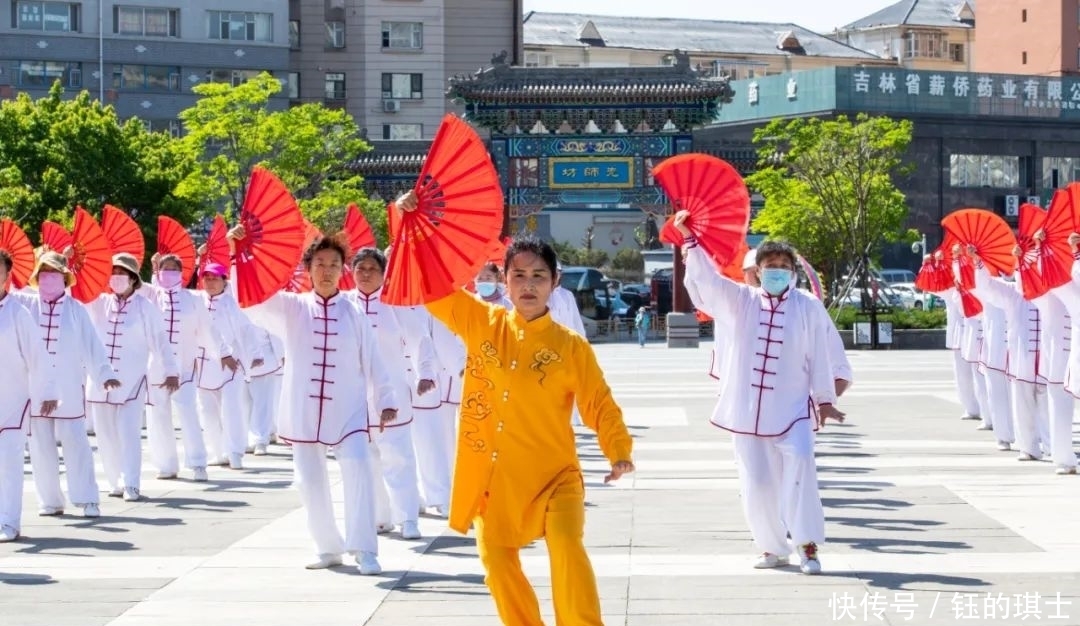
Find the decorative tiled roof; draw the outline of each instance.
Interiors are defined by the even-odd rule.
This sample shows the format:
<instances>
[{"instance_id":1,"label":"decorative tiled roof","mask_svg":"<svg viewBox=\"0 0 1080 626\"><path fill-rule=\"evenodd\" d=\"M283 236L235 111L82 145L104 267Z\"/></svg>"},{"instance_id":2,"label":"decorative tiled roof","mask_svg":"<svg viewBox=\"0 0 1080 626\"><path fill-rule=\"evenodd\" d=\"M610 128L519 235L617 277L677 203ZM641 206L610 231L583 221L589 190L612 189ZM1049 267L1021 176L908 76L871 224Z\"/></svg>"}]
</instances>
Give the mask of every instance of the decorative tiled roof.
<instances>
[{"instance_id":1,"label":"decorative tiled roof","mask_svg":"<svg viewBox=\"0 0 1080 626\"><path fill-rule=\"evenodd\" d=\"M973 15L975 0L903 0L895 3L851 23L839 30L843 31L892 26L925 26L943 28L974 28L972 20L963 18Z\"/></svg>"},{"instance_id":2,"label":"decorative tiled roof","mask_svg":"<svg viewBox=\"0 0 1080 626\"><path fill-rule=\"evenodd\" d=\"M648 18L535 12L525 16L523 36L526 48L601 46L611 48L646 50L669 50L675 42L680 49L695 53L743 55L778 55L860 59L876 59L875 55L836 41L792 23L748 22L667 18ZM800 45L794 48L785 48L782 41L793 38Z\"/></svg>"},{"instance_id":3,"label":"decorative tiled roof","mask_svg":"<svg viewBox=\"0 0 1080 626\"><path fill-rule=\"evenodd\" d=\"M418 173L427 154L367 154L354 161L350 168L364 175L378 175L409 174L414 175Z\"/></svg>"}]
</instances>

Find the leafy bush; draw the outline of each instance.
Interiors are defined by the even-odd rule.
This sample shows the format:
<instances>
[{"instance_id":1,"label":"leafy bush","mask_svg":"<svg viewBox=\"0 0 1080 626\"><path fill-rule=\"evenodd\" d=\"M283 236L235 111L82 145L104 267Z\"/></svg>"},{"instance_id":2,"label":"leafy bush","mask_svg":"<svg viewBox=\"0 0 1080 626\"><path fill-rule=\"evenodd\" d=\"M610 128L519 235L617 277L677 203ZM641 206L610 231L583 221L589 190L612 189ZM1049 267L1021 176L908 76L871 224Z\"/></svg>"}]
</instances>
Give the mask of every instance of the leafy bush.
<instances>
[{"instance_id":1,"label":"leafy bush","mask_svg":"<svg viewBox=\"0 0 1080 626\"><path fill-rule=\"evenodd\" d=\"M640 272L644 271L644 258L640 250L627 248L619 251L612 260L612 268L620 270L627 270Z\"/></svg>"},{"instance_id":2,"label":"leafy bush","mask_svg":"<svg viewBox=\"0 0 1080 626\"><path fill-rule=\"evenodd\" d=\"M946 327L946 313L944 309L921 310L915 309L895 309L892 313L878 314L878 322L892 322L894 330L921 329L937 329ZM833 313L832 317L837 328L841 330L850 330L856 321L863 322L869 322L868 315L860 314L858 309L854 307L844 307Z\"/></svg>"}]
</instances>

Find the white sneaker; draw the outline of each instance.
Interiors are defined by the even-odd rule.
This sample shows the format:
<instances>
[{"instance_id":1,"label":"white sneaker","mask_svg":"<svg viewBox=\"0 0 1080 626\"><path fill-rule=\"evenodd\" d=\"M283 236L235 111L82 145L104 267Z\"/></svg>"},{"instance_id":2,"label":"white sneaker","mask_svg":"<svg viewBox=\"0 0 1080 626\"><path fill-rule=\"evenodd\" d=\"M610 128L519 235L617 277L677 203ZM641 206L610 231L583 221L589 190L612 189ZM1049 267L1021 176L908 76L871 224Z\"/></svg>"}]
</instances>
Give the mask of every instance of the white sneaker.
<instances>
[{"instance_id":1,"label":"white sneaker","mask_svg":"<svg viewBox=\"0 0 1080 626\"><path fill-rule=\"evenodd\" d=\"M128 487L123 490L123 500L127 502L137 502L140 498L140 492L138 488Z\"/></svg>"},{"instance_id":2,"label":"white sneaker","mask_svg":"<svg viewBox=\"0 0 1080 626\"><path fill-rule=\"evenodd\" d=\"M1036 461L1041 458L1025 452L1022 452L1018 455L1017 460L1023 462Z\"/></svg>"},{"instance_id":3,"label":"white sneaker","mask_svg":"<svg viewBox=\"0 0 1080 626\"><path fill-rule=\"evenodd\" d=\"M254 456L264 456L268 454L267 446L263 444L258 444L254 446L253 453Z\"/></svg>"},{"instance_id":4,"label":"white sneaker","mask_svg":"<svg viewBox=\"0 0 1080 626\"><path fill-rule=\"evenodd\" d=\"M19 538L19 531L9 526L5 525L0 528L0 543L11 542Z\"/></svg>"},{"instance_id":5,"label":"white sneaker","mask_svg":"<svg viewBox=\"0 0 1080 626\"><path fill-rule=\"evenodd\" d=\"M787 555L781 556L769 553L763 553L758 559L754 565L754 569L768 569L786 566L789 564L789 558Z\"/></svg>"},{"instance_id":6,"label":"white sneaker","mask_svg":"<svg viewBox=\"0 0 1080 626\"><path fill-rule=\"evenodd\" d=\"M416 540L421 538L421 534L416 521L409 520L404 522L402 525L401 535L403 539L410 540Z\"/></svg>"},{"instance_id":7,"label":"white sneaker","mask_svg":"<svg viewBox=\"0 0 1080 626\"><path fill-rule=\"evenodd\" d=\"M440 518L444 519L448 519L449 515L449 507L446 505L439 505L434 507L435 515Z\"/></svg>"},{"instance_id":8,"label":"white sneaker","mask_svg":"<svg viewBox=\"0 0 1080 626\"><path fill-rule=\"evenodd\" d=\"M175 472L159 472L156 477L159 480L174 480L178 478L178 474Z\"/></svg>"},{"instance_id":9,"label":"white sneaker","mask_svg":"<svg viewBox=\"0 0 1080 626\"><path fill-rule=\"evenodd\" d=\"M124 489L119 487L115 487L108 493L108 497L118 498L122 497L124 493Z\"/></svg>"},{"instance_id":10,"label":"white sneaker","mask_svg":"<svg viewBox=\"0 0 1080 626\"><path fill-rule=\"evenodd\" d=\"M1056 470L1056 475L1075 475L1079 472L1077 466L1059 466Z\"/></svg>"},{"instance_id":11,"label":"white sneaker","mask_svg":"<svg viewBox=\"0 0 1080 626\"><path fill-rule=\"evenodd\" d=\"M207 471L205 467L197 467L193 469L193 480L196 482L208 482L208 475Z\"/></svg>"},{"instance_id":12,"label":"white sneaker","mask_svg":"<svg viewBox=\"0 0 1080 626\"><path fill-rule=\"evenodd\" d=\"M362 552L357 559L357 566L360 574L367 576L377 575L382 573L382 569L375 554L371 552Z\"/></svg>"},{"instance_id":13,"label":"white sneaker","mask_svg":"<svg viewBox=\"0 0 1080 626\"><path fill-rule=\"evenodd\" d=\"M1003 441L999 441L997 445L999 451L1011 451L1011 443Z\"/></svg>"},{"instance_id":14,"label":"white sneaker","mask_svg":"<svg viewBox=\"0 0 1080 626\"><path fill-rule=\"evenodd\" d=\"M96 518L100 517L100 510L98 505L93 503L83 505L83 518Z\"/></svg>"},{"instance_id":15,"label":"white sneaker","mask_svg":"<svg viewBox=\"0 0 1080 626\"><path fill-rule=\"evenodd\" d=\"M800 569L803 574L810 575L821 574L821 566L817 556L817 547L815 543L808 543L799 547L800 559Z\"/></svg>"},{"instance_id":16,"label":"white sneaker","mask_svg":"<svg viewBox=\"0 0 1080 626\"><path fill-rule=\"evenodd\" d=\"M327 569L344 565L340 555L328 554L322 554L318 556L318 561L309 564L305 566L305 569L310 570L316 570Z\"/></svg>"},{"instance_id":17,"label":"white sneaker","mask_svg":"<svg viewBox=\"0 0 1080 626\"><path fill-rule=\"evenodd\" d=\"M39 508L38 516L60 516L64 514L64 509L61 507L48 507L47 506Z\"/></svg>"},{"instance_id":18,"label":"white sneaker","mask_svg":"<svg viewBox=\"0 0 1080 626\"><path fill-rule=\"evenodd\" d=\"M379 523L376 528L378 534L384 534L392 532L395 528L393 524Z\"/></svg>"},{"instance_id":19,"label":"white sneaker","mask_svg":"<svg viewBox=\"0 0 1080 626\"><path fill-rule=\"evenodd\" d=\"M986 424L985 423L978 425L976 428L977 431L992 431L993 429L992 425Z\"/></svg>"},{"instance_id":20,"label":"white sneaker","mask_svg":"<svg viewBox=\"0 0 1080 626\"><path fill-rule=\"evenodd\" d=\"M237 454L230 455L228 464L230 468L235 470L239 470L243 469L243 464L242 455Z\"/></svg>"}]
</instances>

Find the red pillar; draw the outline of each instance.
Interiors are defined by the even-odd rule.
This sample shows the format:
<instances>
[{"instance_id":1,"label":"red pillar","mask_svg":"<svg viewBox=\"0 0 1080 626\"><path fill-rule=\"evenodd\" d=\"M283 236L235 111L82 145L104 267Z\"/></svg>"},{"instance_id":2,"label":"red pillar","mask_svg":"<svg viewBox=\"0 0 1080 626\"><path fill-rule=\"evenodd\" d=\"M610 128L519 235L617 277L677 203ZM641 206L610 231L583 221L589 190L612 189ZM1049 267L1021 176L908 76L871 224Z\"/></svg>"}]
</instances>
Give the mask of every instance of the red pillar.
<instances>
[{"instance_id":1,"label":"red pillar","mask_svg":"<svg viewBox=\"0 0 1080 626\"><path fill-rule=\"evenodd\" d=\"M674 247L673 279L672 280L672 311L679 313L690 313L692 310L692 305L685 287L684 281L685 269L681 247Z\"/></svg>"}]
</instances>

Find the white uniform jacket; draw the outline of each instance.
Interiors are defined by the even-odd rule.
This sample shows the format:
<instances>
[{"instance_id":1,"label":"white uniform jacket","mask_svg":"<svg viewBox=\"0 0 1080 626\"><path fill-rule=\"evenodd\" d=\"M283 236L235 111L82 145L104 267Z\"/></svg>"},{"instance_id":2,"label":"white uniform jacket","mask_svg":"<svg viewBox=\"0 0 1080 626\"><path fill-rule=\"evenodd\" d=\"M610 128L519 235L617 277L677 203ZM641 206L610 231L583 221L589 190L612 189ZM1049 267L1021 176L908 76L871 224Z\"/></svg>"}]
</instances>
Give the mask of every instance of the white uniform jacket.
<instances>
[{"instance_id":1,"label":"white uniform jacket","mask_svg":"<svg viewBox=\"0 0 1080 626\"><path fill-rule=\"evenodd\" d=\"M180 385L194 382L200 353L200 347L216 349L217 354L207 355L216 358L232 356L231 348L214 328L210 314L201 296L197 293L183 288L165 289L145 282L139 293L154 303L162 315L165 329L180 371ZM156 363L151 363L148 382L152 385L162 385L167 375Z\"/></svg>"},{"instance_id":2,"label":"white uniform jacket","mask_svg":"<svg viewBox=\"0 0 1080 626\"><path fill-rule=\"evenodd\" d=\"M30 314L17 299L9 295L0 300L0 354L4 355L4 372L0 379L0 434L7 430L19 430L28 431L28 420L31 384L46 384L40 395L47 399L56 399L56 390L46 387L54 382L45 369L49 364L42 356L42 351L35 341L37 330Z\"/></svg>"},{"instance_id":3,"label":"white uniform jacket","mask_svg":"<svg viewBox=\"0 0 1080 626\"><path fill-rule=\"evenodd\" d=\"M135 293L124 300L113 294L102 294L88 305L88 311L102 341L109 361L122 384L120 388L109 391L98 385L91 385L87 393L87 402L122 405L129 401L146 399L148 373L152 367L162 372L164 377L180 375L179 368L158 309L142 295Z\"/></svg>"},{"instance_id":4,"label":"white uniform jacket","mask_svg":"<svg viewBox=\"0 0 1080 626\"><path fill-rule=\"evenodd\" d=\"M1002 309L1006 317L1008 341L1009 346L1006 373L1012 379L1035 384L1045 384L1046 380L1040 375L1041 347L1041 316L1037 307L1024 299L1018 285L1007 283L1000 279L995 279L980 263L975 270L975 287L972 292L982 301Z\"/></svg>"},{"instance_id":5,"label":"white uniform jacket","mask_svg":"<svg viewBox=\"0 0 1080 626\"><path fill-rule=\"evenodd\" d=\"M228 352L238 360L239 368L236 372L224 367L217 355L222 353L222 348L215 344L209 346L203 345L199 346L198 388L205 390L218 390L235 379L242 379L245 375L245 370L256 358L266 360L263 343L259 341L258 329L241 310L232 294L227 289L215 297L204 291L191 292L200 297L209 314L213 329L227 347ZM211 333L211 341L217 340Z\"/></svg>"}]
</instances>

